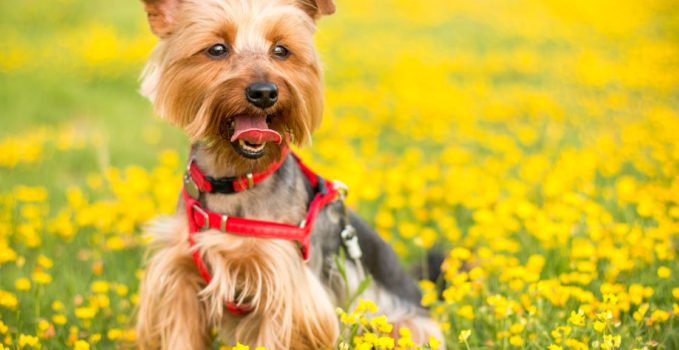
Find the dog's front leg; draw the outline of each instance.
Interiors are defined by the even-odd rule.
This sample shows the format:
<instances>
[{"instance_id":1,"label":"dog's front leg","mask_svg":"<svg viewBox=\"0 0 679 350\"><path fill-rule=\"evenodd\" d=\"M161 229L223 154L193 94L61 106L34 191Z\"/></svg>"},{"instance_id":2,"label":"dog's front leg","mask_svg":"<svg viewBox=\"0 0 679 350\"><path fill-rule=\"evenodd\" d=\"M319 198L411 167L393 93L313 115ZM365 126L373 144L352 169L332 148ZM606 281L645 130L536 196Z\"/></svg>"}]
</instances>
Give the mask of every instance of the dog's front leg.
<instances>
[{"instance_id":1,"label":"dog's front leg","mask_svg":"<svg viewBox=\"0 0 679 350\"><path fill-rule=\"evenodd\" d=\"M144 350L149 349L176 350L200 350L208 348L210 338L206 318L205 308L198 296L201 280L197 274L190 258L177 247L172 247L158 250L149 261L141 284L137 329L138 348Z\"/></svg>"}]
</instances>

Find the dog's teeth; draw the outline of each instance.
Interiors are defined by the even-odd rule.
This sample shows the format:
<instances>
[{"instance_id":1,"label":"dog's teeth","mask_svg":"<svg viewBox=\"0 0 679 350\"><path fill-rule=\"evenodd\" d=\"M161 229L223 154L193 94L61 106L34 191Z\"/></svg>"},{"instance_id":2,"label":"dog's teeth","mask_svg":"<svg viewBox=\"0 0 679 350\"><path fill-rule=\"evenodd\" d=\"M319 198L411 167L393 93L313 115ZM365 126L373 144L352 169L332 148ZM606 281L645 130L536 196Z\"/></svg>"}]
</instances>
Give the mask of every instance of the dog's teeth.
<instances>
[{"instance_id":1,"label":"dog's teeth","mask_svg":"<svg viewBox=\"0 0 679 350\"><path fill-rule=\"evenodd\" d=\"M255 146L248 144L246 141L238 139L241 148L247 151L252 152L258 152L262 150L265 146L266 142L259 144Z\"/></svg>"}]
</instances>

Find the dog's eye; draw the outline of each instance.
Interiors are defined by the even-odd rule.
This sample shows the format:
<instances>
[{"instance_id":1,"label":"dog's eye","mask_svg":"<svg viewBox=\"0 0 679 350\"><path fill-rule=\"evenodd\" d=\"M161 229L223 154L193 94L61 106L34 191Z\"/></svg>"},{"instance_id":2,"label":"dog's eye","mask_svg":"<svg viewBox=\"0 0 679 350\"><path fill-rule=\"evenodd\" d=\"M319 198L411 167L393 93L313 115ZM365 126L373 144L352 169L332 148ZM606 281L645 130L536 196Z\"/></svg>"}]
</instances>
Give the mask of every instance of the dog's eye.
<instances>
[{"instance_id":1,"label":"dog's eye","mask_svg":"<svg viewBox=\"0 0 679 350\"><path fill-rule=\"evenodd\" d=\"M280 45L277 45L273 48L272 53L275 58L283 60L287 58L290 54L289 50L284 46Z\"/></svg>"},{"instance_id":2,"label":"dog's eye","mask_svg":"<svg viewBox=\"0 0 679 350\"><path fill-rule=\"evenodd\" d=\"M206 54L211 58L215 59L219 59L225 57L228 53L228 49L226 45L222 44L216 44L206 49Z\"/></svg>"}]
</instances>

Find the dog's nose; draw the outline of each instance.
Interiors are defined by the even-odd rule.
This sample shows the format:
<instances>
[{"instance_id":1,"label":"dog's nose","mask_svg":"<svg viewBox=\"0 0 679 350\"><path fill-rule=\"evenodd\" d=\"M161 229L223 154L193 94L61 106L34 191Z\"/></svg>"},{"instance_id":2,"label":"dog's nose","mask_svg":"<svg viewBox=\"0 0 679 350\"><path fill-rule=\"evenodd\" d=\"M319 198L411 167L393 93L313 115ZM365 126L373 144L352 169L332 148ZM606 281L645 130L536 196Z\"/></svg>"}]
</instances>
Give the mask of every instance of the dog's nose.
<instances>
[{"instance_id":1,"label":"dog's nose","mask_svg":"<svg viewBox=\"0 0 679 350\"><path fill-rule=\"evenodd\" d=\"M248 86L245 91L246 97L249 102L256 106L260 108L267 108L272 106L276 103L278 95L278 89L275 83L269 82L257 82Z\"/></svg>"}]
</instances>

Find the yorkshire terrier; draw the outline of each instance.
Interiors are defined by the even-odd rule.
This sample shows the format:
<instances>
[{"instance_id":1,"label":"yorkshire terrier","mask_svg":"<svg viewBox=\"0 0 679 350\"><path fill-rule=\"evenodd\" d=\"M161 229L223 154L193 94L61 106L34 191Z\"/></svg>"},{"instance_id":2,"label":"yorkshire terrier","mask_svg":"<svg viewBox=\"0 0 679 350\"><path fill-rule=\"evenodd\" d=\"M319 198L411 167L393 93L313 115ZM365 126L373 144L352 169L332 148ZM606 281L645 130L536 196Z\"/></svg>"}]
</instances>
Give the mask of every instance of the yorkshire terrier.
<instances>
[{"instance_id":1,"label":"yorkshire terrier","mask_svg":"<svg viewBox=\"0 0 679 350\"><path fill-rule=\"evenodd\" d=\"M289 149L289 144L304 145L321 121L323 105L320 61L312 43L317 20L336 11L333 0L143 0L152 32L160 39L142 75L142 94L149 98L158 114L185 130L193 144L176 215L158 219L150 228L152 239L145 273L141 282L137 327L139 349L209 349L214 334L229 344L240 343L271 349L326 349L334 347L340 330L335 308L346 304L365 276L370 275L373 281L360 296L374 301L397 328L408 326L415 341L426 341L431 335L443 340L437 325L420 304L421 295L415 283L401 267L393 250L361 219L342 203L346 191L341 183L328 181L309 170Z\"/></svg>"}]
</instances>

